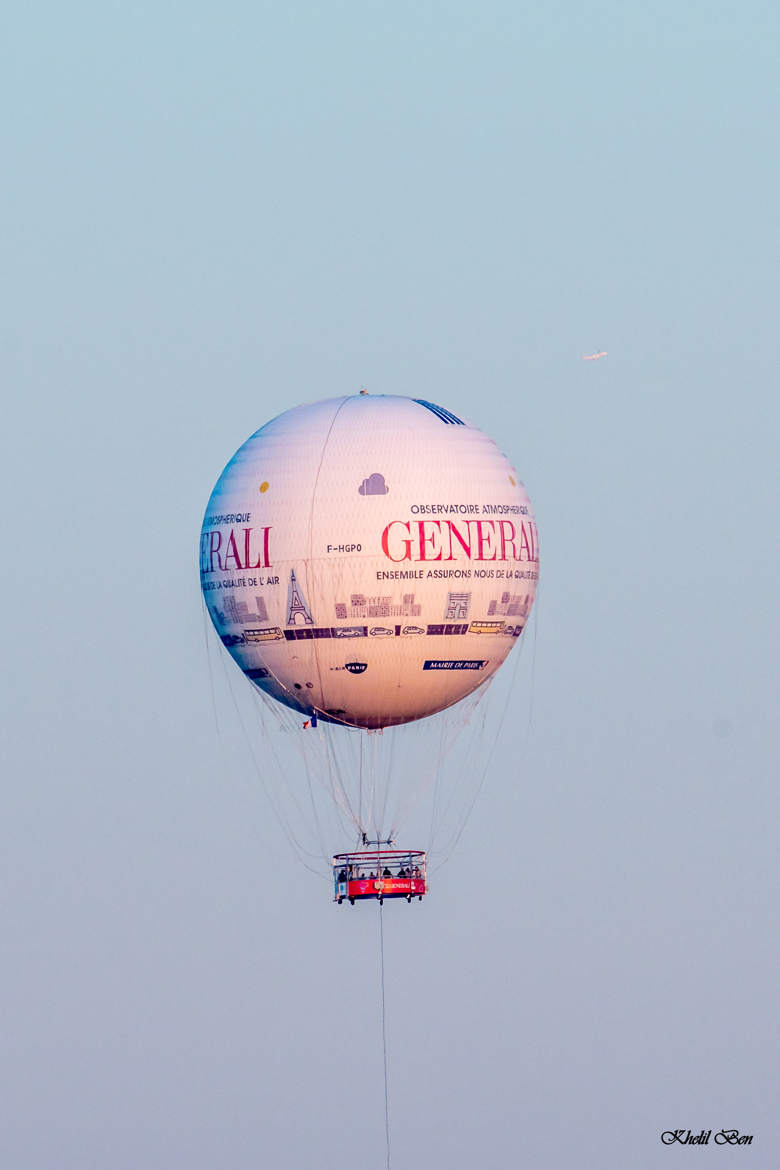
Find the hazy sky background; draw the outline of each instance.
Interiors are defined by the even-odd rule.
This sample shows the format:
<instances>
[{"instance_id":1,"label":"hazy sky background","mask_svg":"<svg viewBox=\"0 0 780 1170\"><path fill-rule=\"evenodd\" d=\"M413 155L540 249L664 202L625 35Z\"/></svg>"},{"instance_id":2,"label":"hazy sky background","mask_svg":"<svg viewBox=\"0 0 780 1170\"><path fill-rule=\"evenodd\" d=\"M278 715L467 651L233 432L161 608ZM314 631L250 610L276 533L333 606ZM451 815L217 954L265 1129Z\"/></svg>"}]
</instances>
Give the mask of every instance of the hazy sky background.
<instances>
[{"instance_id":1,"label":"hazy sky background","mask_svg":"<svg viewBox=\"0 0 780 1170\"><path fill-rule=\"evenodd\" d=\"M376 909L332 906L329 888L296 864L270 812L223 684L213 716L195 552L204 507L219 470L248 434L289 405L359 390L425 396L473 419L515 459L535 504L543 552L533 672L526 654L514 712L464 838L423 906L384 908L393 1168L655 1170L695 1157L710 1166L778 1166L778 627L778 5L769 2L447 3L153 3L14 5L2 27L2 281L4 622L0 1162L13 1170L331 1170L385 1166ZM750 1150L664 1148L661 1131L726 1127L755 1135ZM579 354L603 347L608 358L583 364Z\"/></svg>"}]
</instances>

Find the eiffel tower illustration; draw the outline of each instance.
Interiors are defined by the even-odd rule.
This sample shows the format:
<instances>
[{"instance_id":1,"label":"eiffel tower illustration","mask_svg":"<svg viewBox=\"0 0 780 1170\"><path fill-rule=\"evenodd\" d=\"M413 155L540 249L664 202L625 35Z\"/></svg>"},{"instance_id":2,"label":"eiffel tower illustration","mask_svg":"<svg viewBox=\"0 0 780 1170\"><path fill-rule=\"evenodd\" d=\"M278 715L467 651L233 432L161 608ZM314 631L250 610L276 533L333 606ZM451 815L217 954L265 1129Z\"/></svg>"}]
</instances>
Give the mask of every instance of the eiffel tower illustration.
<instances>
[{"instance_id":1,"label":"eiffel tower illustration","mask_svg":"<svg viewBox=\"0 0 780 1170\"><path fill-rule=\"evenodd\" d=\"M302 617L302 624L313 625L313 619L297 581L294 570L291 570L288 592L288 610L287 625L296 625L298 617Z\"/></svg>"}]
</instances>

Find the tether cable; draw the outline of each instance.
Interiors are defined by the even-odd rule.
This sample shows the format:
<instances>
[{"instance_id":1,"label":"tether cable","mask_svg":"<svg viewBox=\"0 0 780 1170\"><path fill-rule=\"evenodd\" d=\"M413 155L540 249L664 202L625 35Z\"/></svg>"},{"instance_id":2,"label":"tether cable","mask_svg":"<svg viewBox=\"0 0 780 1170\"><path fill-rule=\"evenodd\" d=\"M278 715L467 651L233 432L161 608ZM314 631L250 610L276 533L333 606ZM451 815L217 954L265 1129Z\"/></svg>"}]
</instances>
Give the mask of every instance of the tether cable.
<instances>
[{"instance_id":1,"label":"tether cable","mask_svg":"<svg viewBox=\"0 0 780 1170\"><path fill-rule=\"evenodd\" d=\"M386 1170L390 1170L390 1136L389 1113L388 1064L386 1032L385 987L384 954L382 901L379 905L380 962L381 1010L384 1080L385 1122L386 1146Z\"/></svg>"}]
</instances>

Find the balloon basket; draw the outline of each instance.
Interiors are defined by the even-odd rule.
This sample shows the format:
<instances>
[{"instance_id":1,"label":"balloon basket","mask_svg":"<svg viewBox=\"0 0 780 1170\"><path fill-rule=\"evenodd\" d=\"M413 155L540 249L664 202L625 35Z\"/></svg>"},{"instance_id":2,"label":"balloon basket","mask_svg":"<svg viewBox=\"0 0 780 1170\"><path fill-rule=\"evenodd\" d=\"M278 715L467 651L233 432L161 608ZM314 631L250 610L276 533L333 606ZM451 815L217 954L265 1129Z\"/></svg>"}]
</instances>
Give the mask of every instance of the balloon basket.
<instances>
[{"instance_id":1,"label":"balloon basket","mask_svg":"<svg viewBox=\"0 0 780 1170\"><path fill-rule=\"evenodd\" d=\"M333 856L334 901L341 905L345 900L354 905L355 901L377 900L381 903L386 899L405 899L410 903L414 897L419 901L428 892L426 855L424 851L410 850L377 849L339 854Z\"/></svg>"}]
</instances>

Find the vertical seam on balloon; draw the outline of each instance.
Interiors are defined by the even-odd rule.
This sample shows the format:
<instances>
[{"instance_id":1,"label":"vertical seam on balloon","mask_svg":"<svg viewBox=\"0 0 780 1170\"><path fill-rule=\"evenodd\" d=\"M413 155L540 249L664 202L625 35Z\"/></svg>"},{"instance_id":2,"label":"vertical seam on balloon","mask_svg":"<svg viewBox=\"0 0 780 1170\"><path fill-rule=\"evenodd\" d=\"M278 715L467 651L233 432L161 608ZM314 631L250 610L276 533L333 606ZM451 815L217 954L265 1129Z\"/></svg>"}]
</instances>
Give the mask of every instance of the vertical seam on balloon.
<instances>
[{"instance_id":1,"label":"vertical seam on balloon","mask_svg":"<svg viewBox=\"0 0 780 1170\"><path fill-rule=\"evenodd\" d=\"M326 451L332 432L339 414L349 400L349 396L345 396L335 411L323 443L313 485L309 518L308 547L308 555L306 566L308 578L309 571L313 572L312 564L313 556L313 516L319 480ZM324 710L324 690L316 637L313 641L314 657L317 674L317 680ZM312 577L312 581L309 585L309 596L313 595L311 591L314 582Z\"/></svg>"}]
</instances>

